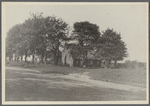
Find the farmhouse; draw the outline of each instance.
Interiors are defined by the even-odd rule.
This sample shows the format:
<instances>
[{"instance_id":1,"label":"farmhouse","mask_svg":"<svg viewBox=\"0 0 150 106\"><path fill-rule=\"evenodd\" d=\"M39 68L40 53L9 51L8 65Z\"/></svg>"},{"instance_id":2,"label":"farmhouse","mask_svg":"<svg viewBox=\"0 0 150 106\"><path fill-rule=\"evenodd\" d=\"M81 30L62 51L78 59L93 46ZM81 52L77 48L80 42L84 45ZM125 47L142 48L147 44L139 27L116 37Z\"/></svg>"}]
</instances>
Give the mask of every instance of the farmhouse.
<instances>
[{"instance_id":1,"label":"farmhouse","mask_svg":"<svg viewBox=\"0 0 150 106\"><path fill-rule=\"evenodd\" d=\"M62 61L63 65L67 65L71 67L75 66L79 67L83 65L83 66L92 67L101 67L101 60L97 58L97 60L94 56L94 52L96 51L92 50L88 51L87 56L87 58L84 62L82 58L77 57L73 57L71 54L71 49L72 49L70 45L73 45L71 44L65 44L65 45L62 51Z\"/></svg>"}]
</instances>

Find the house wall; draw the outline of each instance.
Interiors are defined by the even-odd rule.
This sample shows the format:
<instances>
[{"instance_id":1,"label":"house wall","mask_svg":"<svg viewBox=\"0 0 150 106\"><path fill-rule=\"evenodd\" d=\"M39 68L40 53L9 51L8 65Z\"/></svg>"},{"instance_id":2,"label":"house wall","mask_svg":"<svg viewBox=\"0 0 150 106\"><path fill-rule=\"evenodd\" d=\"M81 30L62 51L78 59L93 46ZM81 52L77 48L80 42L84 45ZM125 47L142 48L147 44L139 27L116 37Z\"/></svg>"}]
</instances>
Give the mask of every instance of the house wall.
<instances>
[{"instance_id":1,"label":"house wall","mask_svg":"<svg viewBox=\"0 0 150 106\"><path fill-rule=\"evenodd\" d=\"M72 67L75 66L80 67L82 65L83 61L82 59L73 59L73 57L72 57L70 52L71 50L71 48L67 47L69 48L65 47L64 48L62 51L62 61L63 65L68 65ZM87 59L85 63L83 64L86 65L88 68L88 66L93 67L101 67L101 61L96 59L95 60L94 53L96 51L91 50L93 51L89 51L87 55L88 58Z\"/></svg>"},{"instance_id":2,"label":"house wall","mask_svg":"<svg viewBox=\"0 0 150 106\"><path fill-rule=\"evenodd\" d=\"M68 48L69 49L65 48L64 49L63 51L62 49L62 61L63 65L70 65L68 66L73 67L73 59L70 52L72 50Z\"/></svg>"}]
</instances>

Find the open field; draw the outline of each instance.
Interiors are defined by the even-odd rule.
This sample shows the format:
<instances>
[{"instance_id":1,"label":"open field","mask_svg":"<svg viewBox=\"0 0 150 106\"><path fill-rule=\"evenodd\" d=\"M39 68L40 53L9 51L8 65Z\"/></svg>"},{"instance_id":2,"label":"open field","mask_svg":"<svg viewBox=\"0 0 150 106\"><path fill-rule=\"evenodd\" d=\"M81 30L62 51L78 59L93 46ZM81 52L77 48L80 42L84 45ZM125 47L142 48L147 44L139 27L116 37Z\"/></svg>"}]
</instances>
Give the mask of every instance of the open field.
<instances>
[{"instance_id":1,"label":"open field","mask_svg":"<svg viewBox=\"0 0 150 106\"><path fill-rule=\"evenodd\" d=\"M116 69L105 69L101 68L97 69L91 69L72 67L56 66L51 64L47 65L43 65L20 63L14 62L9 64L7 64L5 72L6 73L5 98L6 101L119 101L142 100L146 100L146 71L144 70L136 70Z\"/></svg>"},{"instance_id":2,"label":"open field","mask_svg":"<svg viewBox=\"0 0 150 106\"><path fill-rule=\"evenodd\" d=\"M60 66L56 66L52 64L44 65L35 64L20 62L12 62L6 65L7 66L12 66L25 68L30 69L39 70L40 72L47 73L56 73L66 75L75 73L78 74L87 73L87 74L90 78L91 79L103 81L110 82L125 84L130 85L144 87L146 87L146 70L136 70L120 69L106 69L102 68L92 69L85 68L71 67Z\"/></svg>"}]
</instances>

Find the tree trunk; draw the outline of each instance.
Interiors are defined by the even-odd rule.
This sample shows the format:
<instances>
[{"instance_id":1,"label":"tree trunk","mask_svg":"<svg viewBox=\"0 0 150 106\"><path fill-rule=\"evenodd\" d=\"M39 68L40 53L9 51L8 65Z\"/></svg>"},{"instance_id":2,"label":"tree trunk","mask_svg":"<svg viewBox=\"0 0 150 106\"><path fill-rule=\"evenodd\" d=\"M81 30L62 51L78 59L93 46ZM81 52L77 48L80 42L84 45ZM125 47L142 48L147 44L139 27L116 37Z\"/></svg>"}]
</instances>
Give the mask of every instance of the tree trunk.
<instances>
[{"instance_id":1,"label":"tree trunk","mask_svg":"<svg viewBox=\"0 0 150 106\"><path fill-rule=\"evenodd\" d=\"M117 60L115 60L114 63L115 67L117 67Z\"/></svg>"},{"instance_id":2,"label":"tree trunk","mask_svg":"<svg viewBox=\"0 0 150 106\"><path fill-rule=\"evenodd\" d=\"M99 63L99 67L101 67L101 65L102 61L100 59Z\"/></svg>"},{"instance_id":3,"label":"tree trunk","mask_svg":"<svg viewBox=\"0 0 150 106\"><path fill-rule=\"evenodd\" d=\"M56 65L58 65L59 59L59 48L57 48L55 52L54 59L55 66Z\"/></svg>"},{"instance_id":4,"label":"tree trunk","mask_svg":"<svg viewBox=\"0 0 150 106\"><path fill-rule=\"evenodd\" d=\"M27 62L27 51L25 51L25 62Z\"/></svg>"},{"instance_id":5,"label":"tree trunk","mask_svg":"<svg viewBox=\"0 0 150 106\"><path fill-rule=\"evenodd\" d=\"M42 54L41 57L40 64L44 64L44 60L43 62L44 56Z\"/></svg>"},{"instance_id":6,"label":"tree trunk","mask_svg":"<svg viewBox=\"0 0 150 106\"><path fill-rule=\"evenodd\" d=\"M11 61L11 57L9 57L9 61Z\"/></svg>"},{"instance_id":7,"label":"tree trunk","mask_svg":"<svg viewBox=\"0 0 150 106\"><path fill-rule=\"evenodd\" d=\"M67 65L66 61L66 57L65 55L64 61L64 65Z\"/></svg>"},{"instance_id":8,"label":"tree trunk","mask_svg":"<svg viewBox=\"0 0 150 106\"><path fill-rule=\"evenodd\" d=\"M15 62L17 60L16 53L15 55Z\"/></svg>"},{"instance_id":9,"label":"tree trunk","mask_svg":"<svg viewBox=\"0 0 150 106\"><path fill-rule=\"evenodd\" d=\"M45 57L44 55L45 59L45 64L47 64L47 53L46 49L44 53Z\"/></svg>"},{"instance_id":10,"label":"tree trunk","mask_svg":"<svg viewBox=\"0 0 150 106\"><path fill-rule=\"evenodd\" d=\"M21 56L21 61L22 63L23 56Z\"/></svg>"},{"instance_id":11,"label":"tree trunk","mask_svg":"<svg viewBox=\"0 0 150 106\"><path fill-rule=\"evenodd\" d=\"M81 63L82 68L83 67L85 62L86 58L84 57Z\"/></svg>"},{"instance_id":12,"label":"tree trunk","mask_svg":"<svg viewBox=\"0 0 150 106\"><path fill-rule=\"evenodd\" d=\"M58 55L57 51L54 55L54 64L57 65L58 65Z\"/></svg>"},{"instance_id":13,"label":"tree trunk","mask_svg":"<svg viewBox=\"0 0 150 106\"><path fill-rule=\"evenodd\" d=\"M44 64L44 59L43 61L44 57L44 50L41 55L40 64Z\"/></svg>"},{"instance_id":14,"label":"tree trunk","mask_svg":"<svg viewBox=\"0 0 150 106\"><path fill-rule=\"evenodd\" d=\"M17 61L19 61L19 57L17 57Z\"/></svg>"},{"instance_id":15,"label":"tree trunk","mask_svg":"<svg viewBox=\"0 0 150 106\"><path fill-rule=\"evenodd\" d=\"M110 67L111 60L112 59L108 60L108 67Z\"/></svg>"},{"instance_id":16,"label":"tree trunk","mask_svg":"<svg viewBox=\"0 0 150 106\"><path fill-rule=\"evenodd\" d=\"M85 51L85 55L83 59L83 61L81 65L83 68L84 64L86 67L87 63L86 65L87 55L87 51Z\"/></svg>"},{"instance_id":17,"label":"tree trunk","mask_svg":"<svg viewBox=\"0 0 150 106\"><path fill-rule=\"evenodd\" d=\"M27 62L27 55L25 55L25 62Z\"/></svg>"},{"instance_id":18,"label":"tree trunk","mask_svg":"<svg viewBox=\"0 0 150 106\"><path fill-rule=\"evenodd\" d=\"M32 62L34 65L34 60L35 56L33 52L32 57Z\"/></svg>"},{"instance_id":19,"label":"tree trunk","mask_svg":"<svg viewBox=\"0 0 150 106\"><path fill-rule=\"evenodd\" d=\"M60 43L58 41L58 45L57 43L54 54L54 64L57 65L58 65L59 57L59 47Z\"/></svg>"}]
</instances>

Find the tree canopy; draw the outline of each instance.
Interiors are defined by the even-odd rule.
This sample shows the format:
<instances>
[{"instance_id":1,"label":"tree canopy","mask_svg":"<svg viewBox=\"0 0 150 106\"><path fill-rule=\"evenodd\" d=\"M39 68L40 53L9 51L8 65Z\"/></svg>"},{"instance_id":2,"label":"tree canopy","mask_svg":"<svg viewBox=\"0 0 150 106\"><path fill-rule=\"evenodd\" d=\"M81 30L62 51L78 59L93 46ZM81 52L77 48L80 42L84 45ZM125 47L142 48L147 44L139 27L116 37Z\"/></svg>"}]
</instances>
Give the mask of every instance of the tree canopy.
<instances>
[{"instance_id":1,"label":"tree canopy","mask_svg":"<svg viewBox=\"0 0 150 106\"><path fill-rule=\"evenodd\" d=\"M79 41L79 45L82 46L89 46L97 41L100 35L99 28L96 24L94 24L90 23L86 21L84 22L76 22L74 25L74 29L73 34L74 32L74 38L78 40Z\"/></svg>"},{"instance_id":2,"label":"tree canopy","mask_svg":"<svg viewBox=\"0 0 150 106\"><path fill-rule=\"evenodd\" d=\"M9 30L7 36L6 40L7 44L7 49L6 51L8 55L13 53L17 54L17 52L18 52L22 53L18 55L26 55L26 56L30 54L34 55L36 53L40 55L41 55L41 63L43 63L44 59L43 61L44 57L46 62L47 59L46 54L47 50L47 46L51 46L51 51L54 55L55 64L58 64L59 50L59 46L62 40L66 38L66 36L68 29L68 24L61 19L62 18L57 18L53 16L51 16L43 17L42 14L32 14L31 13L32 17L24 21L26 22L22 23L24 24L16 25ZM34 59L33 60L34 62Z\"/></svg>"},{"instance_id":3,"label":"tree canopy","mask_svg":"<svg viewBox=\"0 0 150 106\"><path fill-rule=\"evenodd\" d=\"M6 57L12 58L14 53L16 57L17 56L20 56L22 61L22 56L26 55L25 56L25 60L28 55L32 55L33 56L32 60L34 64L34 56L35 54L41 56L40 64L41 63L47 63L47 57L53 57L54 63L57 65L61 55L59 48L61 47L61 43L64 42L72 41L76 41L79 42L74 45L75 44L69 44L72 50L71 51L73 58L79 58L83 60L83 64L87 57L87 53L92 50L95 51L94 53L95 58L103 60L111 61L118 62L116 61L123 60L126 56L127 58L127 50L125 42L122 40L121 35L122 34L118 33L112 29L107 29L101 33L99 30L99 26L96 25L87 21L81 22L75 22L73 27L74 29L71 36L68 36L69 29L69 25L63 20L54 16L49 16L43 17L42 13L38 13L36 14L31 14L31 18L30 18L26 20L22 23L14 26L8 31L6 39Z\"/></svg>"},{"instance_id":4,"label":"tree canopy","mask_svg":"<svg viewBox=\"0 0 150 106\"><path fill-rule=\"evenodd\" d=\"M89 47L96 43L98 39L100 36L99 27L95 24L93 24L89 22L85 21L86 22L78 22L74 23L74 28L73 32L72 39L77 40L79 42L77 46L72 48L71 54L72 52L73 57L79 57L83 59L85 61L87 58L87 51L88 53L89 49L92 49ZM84 62L83 63L84 65Z\"/></svg>"},{"instance_id":5,"label":"tree canopy","mask_svg":"<svg viewBox=\"0 0 150 106\"><path fill-rule=\"evenodd\" d=\"M122 40L120 34L115 31L112 30L114 29L109 29L108 27L108 29L102 32L102 36L97 43L97 44L101 44L105 45L100 47L101 48L97 48L97 52L96 52L95 56L101 57L102 59L107 60L110 62L110 61L114 61L116 65L116 63L117 61L122 60L123 60L124 57L127 57L127 49L125 44Z\"/></svg>"}]
</instances>

